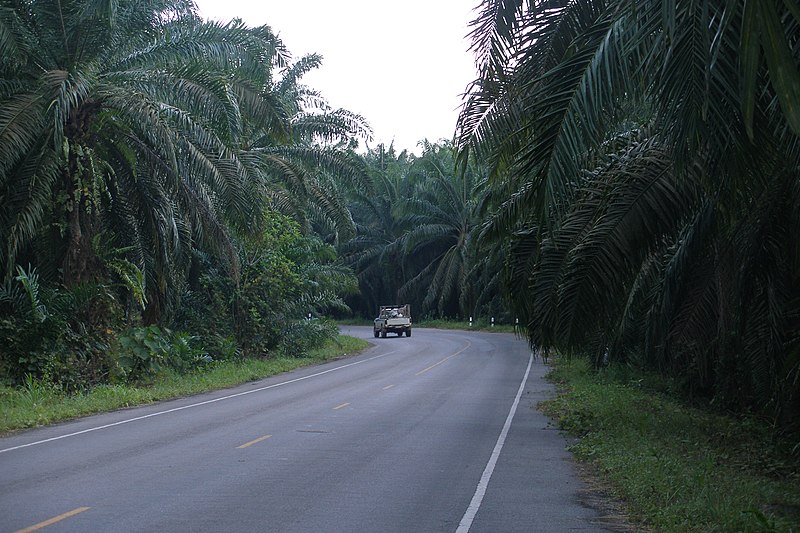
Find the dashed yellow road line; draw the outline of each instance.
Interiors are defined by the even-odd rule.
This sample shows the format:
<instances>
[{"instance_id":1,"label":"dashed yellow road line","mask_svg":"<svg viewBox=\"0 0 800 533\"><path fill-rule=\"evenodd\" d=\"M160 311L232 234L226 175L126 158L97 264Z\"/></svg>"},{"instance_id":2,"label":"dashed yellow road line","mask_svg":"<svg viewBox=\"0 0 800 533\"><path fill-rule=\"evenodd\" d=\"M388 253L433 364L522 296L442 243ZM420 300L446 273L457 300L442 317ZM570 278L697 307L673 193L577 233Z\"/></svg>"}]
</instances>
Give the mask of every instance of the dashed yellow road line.
<instances>
[{"instance_id":1,"label":"dashed yellow road line","mask_svg":"<svg viewBox=\"0 0 800 533\"><path fill-rule=\"evenodd\" d=\"M68 518L88 510L91 508L89 507L80 507L73 510L28 527L17 531L14 533L27 533L35 531L54 524Z\"/></svg>"},{"instance_id":2,"label":"dashed yellow road line","mask_svg":"<svg viewBox=\"0 0 800 533\"><path fill-rule=\"evenodd\" d=\"M236 448L238 449L243 449L270 438L272 436L270 435L265 435L263 436L258 438L241 445Z\"/></svg>"},{"instance_id":3,"label":"dashed yellow road line","mask_svg":"<svg viewBox=\"0 0 800 533\"><path fill-rule=\"evenodd\" d=\"M342 404L341 404L333 408L333 410L337 410L345 407L351 404L349 403L351 402L347 402Z\"/></svg>"},{"instance_id":4,"label":"dashed yellow road line","mask_svg":"<svg viewBox=\"0 0 800 533\"><path fill-rule=\"evenodd\" d=\"M383 390L387 390L392 388L396 385L392 384L390 385L386 385L388 386L383 387Z\"/></svg>"},{"instance_id":5,"label":"dashed yellow road line","mask_svg":"<svg viewBox=\"0 0 800 533\"><path fill-rule=\"evenodd\" d=\"M417 376L421 375L438 366L450 359L458 355L463 352L471 346L471 342L468 341L466 346L460 350L448 356L436 363L420 371L415 374Z\"/></svg>"}]
</instances>

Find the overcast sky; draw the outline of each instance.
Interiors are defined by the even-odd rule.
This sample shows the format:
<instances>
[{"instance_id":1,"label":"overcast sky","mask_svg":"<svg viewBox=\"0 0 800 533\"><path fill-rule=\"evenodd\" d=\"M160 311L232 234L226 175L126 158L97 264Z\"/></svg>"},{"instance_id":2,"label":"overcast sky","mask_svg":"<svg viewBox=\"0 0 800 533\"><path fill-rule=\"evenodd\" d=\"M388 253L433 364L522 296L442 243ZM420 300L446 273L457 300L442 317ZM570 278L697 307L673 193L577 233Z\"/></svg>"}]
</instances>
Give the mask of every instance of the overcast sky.
<instances>
[{"instance_id":1,"label":"overcast sky","mask_svg":"<svg viewBox=\"0 0 800 533\"><path fill-rule=\"evenodd\" d=\"M375 138L370 146L394 141L396 149L409 149L418 153L417 142L424 138L433 141L453 136L462 94L475 76L474 63L466 36L477 0L313 0L301 2L280 0L196 0L202 16L209 19L226 21L234 17L242 18L249 26L269 25L279 36L296 59L311 52L323 55L323 66L303 77L304 83L319 90L333 107L341 107L360 114L366 118L374 130Z\"/></svg>"}]
</instances>

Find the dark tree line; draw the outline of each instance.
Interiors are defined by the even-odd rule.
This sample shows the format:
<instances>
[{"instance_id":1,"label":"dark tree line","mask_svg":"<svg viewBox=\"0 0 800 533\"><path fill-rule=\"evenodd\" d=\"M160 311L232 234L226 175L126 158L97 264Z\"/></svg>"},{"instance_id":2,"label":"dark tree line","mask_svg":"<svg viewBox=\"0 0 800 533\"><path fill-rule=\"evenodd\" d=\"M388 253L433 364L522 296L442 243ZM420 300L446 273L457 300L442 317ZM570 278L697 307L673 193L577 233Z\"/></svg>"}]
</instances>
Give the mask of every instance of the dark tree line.
<instances>
[{"instance_id":1,"label":"dark tree line","mask_svg":"<svg viewBox=\"0 0 800 533\"><path fill-rule=\"evenodd\" d=\"M352 195L351 208L358 235L340 248L342 259L356 271L361 292L351 299L355 312L364 317L372 317L379 307L388 303L411 303L415 317L465 319L470 316L501 316L505 307L499 292L502 258L493 245L484 245L479 237L481 223L489 201L485 169L472 160L461 170L456 167L456 152L452 143L444 140L437 143L421 142L419 156L404 151L397 154L393 148L382 145L366 154L365 158L372 177L373 189Z\"/></svg>"},{"instance_id":2,"label":"dark tree line","mask_svg":"<svg viewBox=\"0 0 800 533\"><path fill-rule=\"evenodd\" d=\"M486 0L474 22L472 35L480 72L467 97L457 136L461 157L477 157L490 168L490 185L503 191L504 199L485 222L486 234L507 235L507 291L516 312L524 319L533 344L590 357L599 366L613 361L640 366L682 379L691 394L714 399L717 404L769 414L777 424L798 429L800 406L800 249L797 237L800 188L800 7L793 0L648 0L633 2L625 0Z\"/></svg>"}]
</instances>

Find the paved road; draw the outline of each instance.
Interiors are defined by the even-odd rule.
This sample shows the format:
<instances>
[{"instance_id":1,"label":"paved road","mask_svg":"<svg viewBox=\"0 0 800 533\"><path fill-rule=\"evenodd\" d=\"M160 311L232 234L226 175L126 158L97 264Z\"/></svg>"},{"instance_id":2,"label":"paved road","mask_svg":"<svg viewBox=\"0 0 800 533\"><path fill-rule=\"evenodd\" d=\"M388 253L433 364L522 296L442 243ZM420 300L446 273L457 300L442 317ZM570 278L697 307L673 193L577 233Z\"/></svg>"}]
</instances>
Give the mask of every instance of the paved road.
<instances>
[{"instance_id":1,"label":"paved road","mask_svg":"<svg viewBox=\"0 0 800 533\"><path fill-rule=\"evenodd\" d=\"M582 486L564 449L565 440L533 406L551 393L540 361L532 361L526 344L511 335L416 329L413 337L373 339L369 328L345 327L346 333L371 339L376 345L355 357L297 371L232 389L83 419L0 439L0 533L43 525L46 531L138 531L425 532L600 531L595 511L579 503Z\"/></svg>"}]
</instances>

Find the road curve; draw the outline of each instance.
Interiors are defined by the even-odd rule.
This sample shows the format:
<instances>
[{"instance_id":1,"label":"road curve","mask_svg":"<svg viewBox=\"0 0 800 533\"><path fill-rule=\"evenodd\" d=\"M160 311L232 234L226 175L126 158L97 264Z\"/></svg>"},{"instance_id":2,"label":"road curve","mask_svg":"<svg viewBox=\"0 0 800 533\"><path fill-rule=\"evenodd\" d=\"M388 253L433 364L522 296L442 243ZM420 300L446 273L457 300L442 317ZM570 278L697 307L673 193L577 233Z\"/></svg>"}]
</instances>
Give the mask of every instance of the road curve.
<instances>
[{"instance_id":1,"label":"road curve","mask_svg":"<svg viewBox=\"0 0 800 533\"><path fill-rule=\"evenodd\" d=\"M551 387L541 379L547 368L532 358L525 342L507 334L415 329L413 337L372 338L371 328L343 327L345 333L369 339L374 345L359 355L213 393L100 415L20 433L0 440L0 531L165 531L396 532L600 531L597 512L581 503L582 486L565 451L565 440L535 408L536 402L551 395Z\"/></svg>"}]
</instances>

